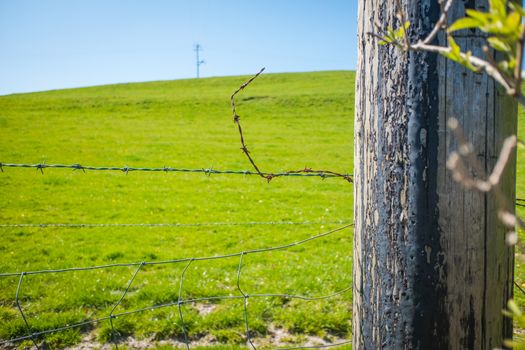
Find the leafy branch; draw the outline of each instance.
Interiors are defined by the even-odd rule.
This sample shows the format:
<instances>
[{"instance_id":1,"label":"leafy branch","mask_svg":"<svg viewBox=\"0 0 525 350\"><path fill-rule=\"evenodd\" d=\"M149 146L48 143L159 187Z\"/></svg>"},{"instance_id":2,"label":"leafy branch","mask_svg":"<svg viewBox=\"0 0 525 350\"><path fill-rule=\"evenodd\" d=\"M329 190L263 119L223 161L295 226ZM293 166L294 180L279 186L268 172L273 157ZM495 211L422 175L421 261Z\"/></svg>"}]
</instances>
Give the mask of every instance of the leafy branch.
<instances>
[{"instance_id":1,"label":"leafy branch","mask_svg":"<svg viewBox=\"0 0 525 350\"><path fill-rule=\"evenodd\" d=\"M483 71L503 86L507 94L516 98L518 102L525 106L525 96L521 93L523 51L525 46L525 11L522 6L513 1L503 0L489 0L490 7L487 13L471 9L466 10L466 17L458 19L448 27L448 13L454 0L438 0L441 8L441 15L431 31L425 38L414 43L410 42L408 32L410 28L410 22L406 20L404 12L400 10L395 17L402 23L400 27L396 29L389 27L385 30L381 30L381 24L375 23L379 33L367 33L380 39L379 45L393 45L405 51L417 51L438 53L449 59L458 63L475 72ZM472 145L466 140L458 122L455 118L450 118L448 122L450 128L459 142L459 150L450 154L446 165L452 172L454 180L461 183L466 189L473 189L483 192L494 192L499 205L498 217L508 227L525 227L524 220L513 213L512 207L499 188L500 179L503 172L511 158L512 151L523 142L517 140L515 135L508 137L505 141L493 171L486 179L481 179L471 176L468 170L469 166L475 169L476 173L483 174L483 169L472 153ZM488 34L483 50L487 58L481 58L473 55L471 51L464 52L454 39L452 33L468 29L477 29ZM431 44L441 30L447 34L447 46ZM501 53L499 61L495 59L491 53L491 49ZM396 0L397 8L402 9L401 0ZM515 244L516 239L508 239L509 244Z\"/></svg>"},{"instance_id":2,"label":"leafy branch","mask_svg":"<svg viewBox=\"0 0 525 350\"><path fill-rule=\"evenodd\" d=\"M525 14L524 8L516 2L505 0L489 0L490 8L486 13L472 9L466 9L466 17L457 20L449 26L448 21L448 12L452 5L454 0L438 0L441 7L441 16L430 33L427 37L414 43L410 42L408 33L410 28L410 22L405 20L403 11L398 12L397 17L401 24L397 29L390 27L383 31L380 24L375 24L379 33L367 33L380 39L379 45L393 45L405 51L433 52L441 55L464 66L469 69L476 72L484 71L501 85L508 95L515 97L519 103L525 106L525 97L521 90L523 53L525 45L525 25L523 21ZM482 50L485 54L484 58L473 55L471 51L463 51L453 38L453 33L468 29L477 29L489 35ZM447 46L433 44L435 38L440 31L445 31L447 38ZM492 54L492 49L499 53L497 60ZM399 0L397 0L398 7L401 8Z\"/></svg>"}]
</instances>

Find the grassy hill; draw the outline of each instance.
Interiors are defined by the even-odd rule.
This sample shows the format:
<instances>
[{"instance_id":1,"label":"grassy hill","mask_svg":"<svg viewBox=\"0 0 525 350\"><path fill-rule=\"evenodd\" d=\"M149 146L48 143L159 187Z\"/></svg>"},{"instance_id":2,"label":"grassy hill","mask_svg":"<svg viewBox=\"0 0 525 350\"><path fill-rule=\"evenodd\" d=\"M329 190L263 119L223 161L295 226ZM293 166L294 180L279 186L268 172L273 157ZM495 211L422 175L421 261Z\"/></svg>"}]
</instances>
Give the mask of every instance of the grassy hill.
<instances>
[{"instance_id":1,"label":"grassy hill","mask_svg":"<svg viewBox=\"0 0 525 350\"><path fill-rule=\"evenodd\" d=\"M43 175L35 169L4 168L0 176L0 223L131 224L179 223L199 226L0 227L0 273L139 262L161 262L167 260L227 254L291 243L341 226L352 219L352 185L340 179L300 178L276 178L269 183L255 176L148 172L96 172L45 168ZM164 167L252 170L240 147L239 136L231 114L229 95L249 77L230 77L103 86L0 97L0 163L80 164L97 166ZM354 76L352 71L263 75L238 96L237 105L249 150L263 171L276 172L307 167L351 173L353 168L353 137ZM314 297L328 295L352 286L352 230L348 229L284 250L243 255L240 286L248 294L290 294ZM19 293L21 305L33 332L108 316L127 288L138 266L118 266L104 269L24 276ZM304 344L310 342L336 342L351 338L351 291L326 299L309 301L282 297L248 298L247 313L249 326L257 344ZM142 266L115 314L177 302L182 274L186 267L181 298L188 299L241 295L238 288L239 255L223 259ZM195 345L240 344L245 343L244 299L198 301L181 306L187 335ZM184 340L177 304L167 307L121 316L113 320L118 339L131 347L129 337L158 344L159 350L178 345ZM14 301L20 276L0 277L0 340L27 335L27 329ZM49 335L46 340L52 349L80 343L109 343L113 335L109 319L98 323ZM518 196L525 197L525 150L519 151ZM517 261L516 281L525 283L525 268ZM520 139L525 139L525 116L520 111Z\"/></svg>"},{"instance_id":2,"label":"grassy hill","mask_svg":"<svg viewBox=\"0 0 525 350\"><path fill-rule=\"evenodd\" d=\"M43 175L34 169L5 168L0 177L0 223L222 223L218 225L183 227L29 227L1 228L0 273L145 261L156 262L173 259L226 254L289 243L341 226L352 219L352 185L340 179L300 178L277 178L269 183L255 176L164 173L83 172L79 170L45 169ZM103 166L211 168L216 169L252 170L240 149L239 136L231 114L229 96L248 77L231 77L105 86L0 97L1 163L55 163ZM350 173L352 169L353 92L354 76L352 72L323 72L319 73L263 75L236 99L249 149L263 171L275 172L310 167ZM351 285L351 230L345 231L283 251L244 256L241 283L245 293L283 293L310 296L330 295ZM33 332L107 316L122 294L137 267L116 267L99 270L24 276L20 292L21 304ZM351 291L320 302L295 300L280 297L249 299L249 325L260 344L271 340L274 328L286 330L282 343L304 343L314 336L333 341L349 337L350 329ZM210 342L244 343L245 325L243 300L194 303L182 306L188 335L196 344ZM116 313L177 301L180 277L186 263L142 267ZM226 295L240 295L237 286L238 257L192 263L185 275L183 293L184 299ZM113 321L122 338L132 334L135 338L183 340L177 305L121 317ZM15 297L19 276L0 278L0 339L8 339L28 334L24 322L15 307ZM111 337L111 324L106 320L95 325L53 334L47 338L53 348L80 342L87 334L90 341L108 342ZM314 222L300 225L242 225L247 222L284 222Z\"/></svg>"}]
</instances>

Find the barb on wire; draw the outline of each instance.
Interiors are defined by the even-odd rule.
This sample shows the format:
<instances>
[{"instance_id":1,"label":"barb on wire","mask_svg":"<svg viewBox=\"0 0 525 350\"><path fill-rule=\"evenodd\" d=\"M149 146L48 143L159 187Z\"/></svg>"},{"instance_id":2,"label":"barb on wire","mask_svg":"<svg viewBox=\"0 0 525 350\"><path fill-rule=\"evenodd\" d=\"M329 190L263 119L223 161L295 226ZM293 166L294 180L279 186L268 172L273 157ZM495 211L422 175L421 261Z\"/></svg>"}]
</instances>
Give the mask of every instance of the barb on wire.
<instances>
[{"instance_id":1,"label":"barb on wire","mask_svg":"<svg viewBox=\"0 0 525 350\"><path fill-rule=\"evenodd\" d=\"M242 127L240 121L240 117L237 113L235 101L235 97L239 92L243 90L259 76L266 68L262 68L261 70L248 80L241 85L237 90L233 92L230 98L231 100L231 105L233 116L233 120L237 127L239 133L242 151L246 156L258 175L269 182L274 178L284 176L304 176L310 174L316 174L322 178L327 177L339 177L353 184L353 178L351 174L342 174L334 171L326 170L316 170L306 167L304 169L294 170L278 173L270 173L262 172L251 155L246 144Z\"/></svg>"},{"instance_id":2,"label":"barb on wire","mask_svg":"<svg viewBox=\"0 0 525 350\"><path fill-rule=\"evenodd\" d=\"M45 162L38 164L14 163L0 163L0 169L4 172L3 167L20 168L35 168L43 173L43 169L47 168L68 169L88 171L119 171L127 174L130 172L164 172L193 173L200 173L209 176L212 174L225 175L246 175L244 176L254 175L261 176L267 179L271 179L277 177L319 177L323 179L330 178L341 177L352 183L352 174L341 174L330 171L314 170L307 168L302 170L274 173L261 172L254 162L253 164L256 171L240 170L218 170L211 168L192 169L188 168L160 167L130 167L126 166L122 167L110 166L82 166L79 164L46 164Z\"/></svg>"},{"instance_id":3,"label":"barb on wire","mask_svg":"<svg viewBox=\"0 0 525 350\"><path fill-rule=\"evenodd\" d=\"M113 319L124 316L157 309L174 306L178 307L187 350L189 347L189 340L182 313L181 305L204 301L212 301L238 299L244 299L244 313L247 338L253 349L256 349L252 341L249 328L247 308L248 304L248 298L272 298L277 297L310 301L328 299L352 290L350 286L328 295L315 296L271 293L247 294L242 290L240 283L243 259L244 255L287 249L314 240L333 234L353 226L349 224L330 231L325 232L297 241L284 245L250 250L217 256L186 258L157 262L145 262L116 264L78 268L32 271L17 273L8 273L0 274L0 277L20 276L16 296L16 304L25 322L27 330L27 335L4 341L0 341L0 346L14 343L24 340L31 339L37 348L36 338L44 335L97 323L109 320L112 328L112 339L118 349L115 329L113 323ZM32 333L19 301L19 295L24 276L31 275L68 272L73 271L83 271L115 267L118 266L133 266L137 267L126 288L108 316L51 329ZM145 265L155 265L181 263L182 261L187 263L181 275L178 300L160 305L154 305L139 309L114 313L128 293L136 277ZM184 277L187 270L192 262L230 258L232 257L240 257L237 274L237 287L242 295L235 295L215 296L189 299L183 300L182 295ZM301 348L316 348L320 346L306 346ZM323 346L324 347L342 345L343 343Z\"/></svg>"},{"instance_id":4,"label":"barb on wire","mask_svg":"<svg viewBox=\"0 0 525 350\"><path fill-rule=\"evenodd\" d=\"M45 162L47 161L43 160L45 161L41 164L37 164L36 166L39 171L40 169L40 171L42 175L44 174L43 170L46 166Z\"/></svg>"}]
</instances>

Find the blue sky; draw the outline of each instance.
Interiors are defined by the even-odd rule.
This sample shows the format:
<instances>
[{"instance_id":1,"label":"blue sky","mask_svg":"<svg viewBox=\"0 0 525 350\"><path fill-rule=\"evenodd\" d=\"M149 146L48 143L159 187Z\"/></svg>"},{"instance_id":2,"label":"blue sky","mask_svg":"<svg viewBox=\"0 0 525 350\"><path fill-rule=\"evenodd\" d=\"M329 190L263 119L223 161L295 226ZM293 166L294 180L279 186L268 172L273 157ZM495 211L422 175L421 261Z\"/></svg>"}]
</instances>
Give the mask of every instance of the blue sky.
<instances>
[{"instance_id":1,"label":"blue sky","mask_svg":"<svg viewBox=\"0 0 525 350\"><path fill-rule=\"evenodd\" d=\"M252 74L265 65L267 72L280 72L354 69L356 61L356 38L357 0L136 0L0 0L0 94L34 91L125 82L191 78L196 76L194 44L199 42L203 48L201 56L207 62L201 66L201 77L246 74Z\"/></svg>"}]
</instances>

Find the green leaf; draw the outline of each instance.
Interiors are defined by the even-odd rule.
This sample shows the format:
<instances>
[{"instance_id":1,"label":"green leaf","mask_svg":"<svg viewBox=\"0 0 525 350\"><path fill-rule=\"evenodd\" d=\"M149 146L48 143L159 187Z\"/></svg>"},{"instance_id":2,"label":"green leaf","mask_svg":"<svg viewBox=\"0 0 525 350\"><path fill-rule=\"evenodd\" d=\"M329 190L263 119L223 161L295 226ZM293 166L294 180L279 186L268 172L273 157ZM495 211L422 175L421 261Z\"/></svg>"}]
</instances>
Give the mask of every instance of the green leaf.
<instances>
[{"instance_id":1,"label":"green leaf","mask_svg":"<svg viewBox=\"0 0 525 350\"><path fill-rule=\"evenodd\" d=\"M512 35L515 40L519 40L520 36L521 26L520 27L521 21L521 15L517 12L511 12L506 18L504 23L504 27L508 30L510 35Z\"/></svg>"},{"instance_id":2,"label":"green leaf","mask_svg":"<svg viewBox=\"0 0 525 350\"><path fill-rule=\"evenodd\" d=\"M479 27L489 25L493 16L491 14L474 10L470 9L467 9L466 12L467 16L474 19L479 21Z\"/></svg>"},{"instance_id":3,"label":"green leaf","mask_svg":"<svg viewBox=\"0 0 525 350\"><path fill-rule=\"evenodd\" d=\"M409 20L403 24L403 26L399 28L394 30L392 27L388 27L386 31L386 34L379 43L381 45L393 44L397 46L401 46L400 41L404 38L406 34L406 30L408 29L410 25L410 24Z\"/></svg>"},{"instance_id":4,"label":"green leaf","mask_svg":"<svg viewBox=\"0 0 525 350\"><path fill-rule=\"evenodd\" d=\"M510 311L516 316L520 316L522 315L522 311L521 310L517 304L513 299L509 299L507 305Z\"/></svg>"},{"instance_id":5,"label":"green leaf","mask_svg":"<svg viewBox=\"0 0 525 350\"><path fill-rule=\"evenodd\" d=\"M489 0L490 10L493 13L500 16L504 17L506 16L506 12L507 2L506 0Z\"/></svg>"},{"instance_id":6,"label":"green leaf","mask_svg":"<svg viewBox=\"0 0 525 350\"><path fill-rule=\"evenodd\" d=\"M403 40L404 39L406 35L406 31L409 27L411 22L407 21L399 28L394 32L394 36L395 40L399 42Z\"/></svg>"},{"instance_id":7,"label":"green leaf","mask_svg":"<svg viewBox=\"0 0 525 350\"><path fill-rule=\"evenodd\" d=\"M521 14L515 11L509 14L506 19L506 23L505 24L512 27L517 29L518 28L521 21Z\"/></svg>"},{"instance_id":8,"label":"green leaf","mask_svg":"<svg viewBox=\"0 0 525 350\"><path fill-rule=\"evenodd\" d=\"M499 51L506 52L511 52L512 50L511 46L507 43L500 39L500 38L493 36L494 37L489 37L487 40L490 45L490 46Z\"/></svg>"},{"instance_id":9,"label":"green leaf","mask_svg":"<svg viewBox=\"0 0 525 350\"><path fill-rule=\"evenodd\" d=\"M448 32L461 29L472 28L477 28L488 33L501 36L509 37L515 40L519 39L522 15L517 11L512 11L507 16L506 7L504 9L498 8L502 2L506 4L506 1L502 0L494 1L496 9L491 8L491 12L482 12L470 9L465 10L468 17L462 18L457 21L449 28Z\"/></svg>"},{"instance_id":10,"label":"green leaf","mask_svg":"<svg viewBox=\"0 0 525 350\"><path fill-rule=\"evenodd\" d=\"M459 62L460 56L461 58L460 53L461 51L459 46L455 41L452 36L449 36L448 39L449 46L451 49L448 57L457 62Z\"/></svg>"},{"instance_id":11,"label":"green leaf","mask_svg":"<svg viewBox=\"0 0 525 350\"><path fill-rule=\"evenodd\" d=\"M525 344L521 341L514 341L510 339L506 339L503 341L503 345L508 348L515 350L521 350L525 349Z\"/></svg>"},{"instance_id":12,"label":"green leaf","mask_svg":"<svg viewBox=\"0 0 525 350\"><path fill-rule=\"evenodd\" d=\"M460 59L459 62L466 67L471 70L475 72L479 71L479 68L475 67L470 61L470 58L472 54L470 50L465 53L466 58L460 55Z\"/></svg>"},{"instance_id":13,"label":"green leaf","mask_svg":"<svg viewBox=\"0 0 525 350\"><path fill-rule=\"evenodd\" d=\"M404 38L405 30L403 27L398 28L395 32L394 35L394 37L397 39L402 39Z\"/></svg>"},{"instance_id":14,"label":"green leaf","mask_svg":"<svg viewBox=\"0 0 525 350\"><path fill-rule=\"evenodd\" d=\"M511 2L509 5L510 9L520 14L521 17L525 17L525 11L522 6L519 5L515 3Z\"/></svg>"},{"instance_id":15,"label":"green leaf","mask_svg":"<svg viewBox=\"0 0 525 350\"><path fill-rule=\"evenodd\" d=\"M503 345L508 348L512 348L511 349L515 346L515 342L514 341L509 339L505 339L503 342Z\"/></svg>"},{"instance_id":16,"label":"green leaf","mask_svg":"<svg viewBox=\"0 0 525 350\"><path fill-rule=\"evenodd\" d=\"M470 61L471 51L468 51L462 55L461 50L459 46L455 41L452 36L448 36L448 40L450 51L447 53L443 53L442 55L464 66L473 71L479 71L479 68L475 67Z\"/></svg>"},{"instance_id":17,"label":"green leaf","mask_svg":"<svg viewBox=\"0 0 525 350\"><path fill-rule=\"evenodd\" d=\"M509 73L513 70L511 69L508 61L504 60L498 62L498 67L499 67L501 71Z\"/></svg>"},{"instance_id":18,"label":"green leaf","mask_svg":"<svg viewBox=\"0 0 525 350\"><path fill-rule=\"evenodd\" d=\"M395 32L392 27L388 27L387 30L387 37L391 38L392 39L396 38L395 37Z\"/></svg>"},{"instance_id":19,"label":"green leaf","mask_svg":"<svg viewBox=\"0 0 525 350\"><path fill-rule=\"evenodd\" d=\"M470 17L463 17L465 18L461 18L456 21L448 28L447 32L450 33L459 30L471 28L477 28L480 26L481 22L477 19Z\"/></svg>"}]
</instances>

